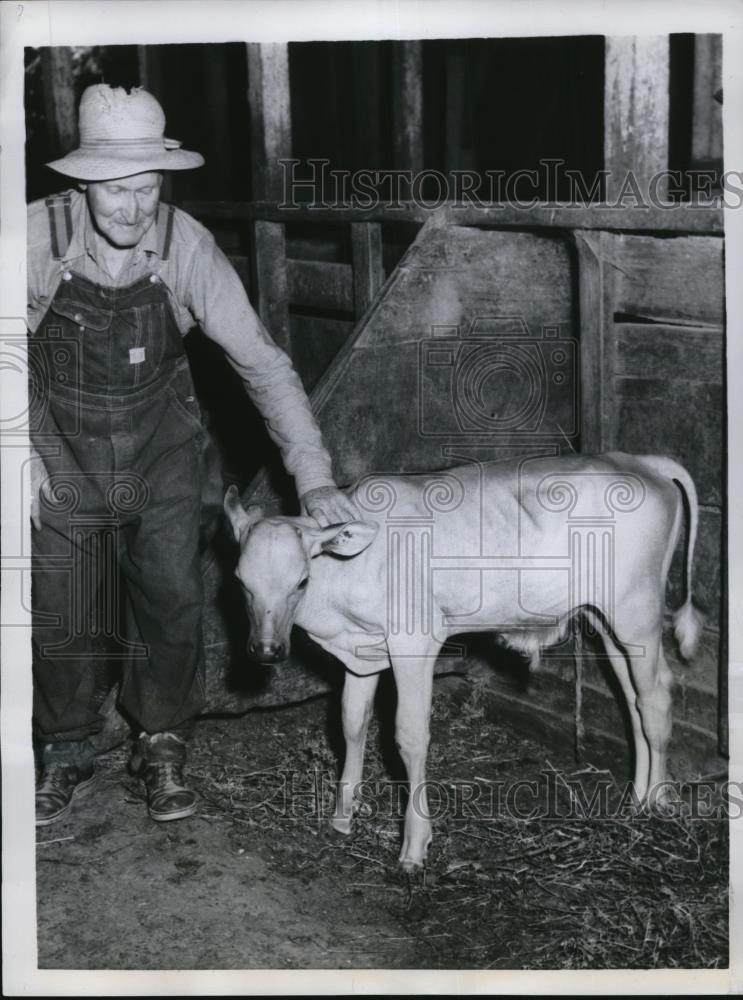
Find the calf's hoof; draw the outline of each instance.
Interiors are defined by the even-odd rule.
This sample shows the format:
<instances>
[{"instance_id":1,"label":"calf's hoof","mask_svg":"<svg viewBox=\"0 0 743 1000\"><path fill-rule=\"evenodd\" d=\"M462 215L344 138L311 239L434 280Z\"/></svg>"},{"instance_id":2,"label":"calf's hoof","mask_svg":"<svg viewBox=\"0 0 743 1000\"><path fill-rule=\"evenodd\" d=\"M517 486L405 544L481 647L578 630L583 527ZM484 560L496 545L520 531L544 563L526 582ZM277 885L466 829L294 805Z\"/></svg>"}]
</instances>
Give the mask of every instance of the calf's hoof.
<instances>
[{"instance_id":1,"label":"calf's hoof","mask_svg":"<svg viewBox=\"0 0 743 1000\"><path fill-rule=\"evenodd\" d=\"M352 819L344 817L333 817L330 822L330 827L332 831L345 837L350 836L352 832Z\"/></svg>"},{"instance_id":2,"label":"calf's hoof","mask_svg":"<svg viewBox=\"0 0 743 1000\"><path fill-rule=\"evenodd\" d=\"M424 860L408 857L401 854L399 861L400 867L403 872L410 874L422 872L424 867Z\"/></svg>"},{"instance_id":3,"label":"calf's hoof","mask_svg":"<svg viewBox=\"0 0 743 1000\"><path fill-rule=\"evenodd\" d=\"M403 871L410 873L422 870L424 866L431 840L430 835L422 846L414 847L407 842L404 842L399 858L399 864Z\"/></svg>"}]
</instances>

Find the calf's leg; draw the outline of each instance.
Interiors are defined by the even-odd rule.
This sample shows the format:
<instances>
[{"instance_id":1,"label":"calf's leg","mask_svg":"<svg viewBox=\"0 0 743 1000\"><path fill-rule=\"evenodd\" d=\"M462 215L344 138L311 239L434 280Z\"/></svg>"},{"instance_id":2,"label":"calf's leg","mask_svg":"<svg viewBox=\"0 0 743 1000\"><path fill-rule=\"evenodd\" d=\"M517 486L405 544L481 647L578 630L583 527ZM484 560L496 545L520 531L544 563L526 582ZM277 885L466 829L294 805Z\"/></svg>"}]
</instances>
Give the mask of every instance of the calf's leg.
<instances>
[{"instance_id":1,"label":"calf's leg","mask_svg":"<svg viewBox=\"0 0 743 1000\"><path fill-rule=\"evenodd\" d=\"M650 750L650 761L648 793L652 793L653 804L662 806L668 800L668 789L665 785L667 774L667 751L672 729L672 691L673 677L664 656L659 628L658 633L647 637L643 656L632 656L632 678L638 694L638 706Z\"/></svg>"},{"instance_id":2,"label":"calf's leg","mask_svg":"<svg viewBox=\"0 0 743 1000\"><path fill-rule=\"evenodd\" d=\"M634 741L634 777L633 784L638 801L642 802L647 794L650 771L650 746L645 734L638 705L637 692L633 684L627 656L620 651L609 634L601 632L607 654L625 697L628 709Z\"/></svg>"},{"instance_id":3,"label":"calf's leg","mask_svg":"<svg viewBox=\"0 0 743 1000\"><path fill-rule=\"evenodd\" d=\"M337 791L335 811L331 824L334 829L343 834L350 834L352 825L356 789L362 777L364 752L368 727L373 708L373 702L379 675L361 676L346 672L342 697L342 722L345 741L345 761Z\"/></svg>"},{"instance_id":4,"label":"calf's leg","mask_svg":"<svg viewBox=\"0 0 743 1000\"><path fill-rule=\"evenodd\" d=\"M410 788L410 793L405 816L403 844L399 860L403 869L409 872L423 865L432 835L426 788L426 760L429 742L429 730L434 661L435 657L416 657L410 656L396 657L392 657L398 699L396 719L396 742L407 771Z\"/></svg>"}]
</instances>

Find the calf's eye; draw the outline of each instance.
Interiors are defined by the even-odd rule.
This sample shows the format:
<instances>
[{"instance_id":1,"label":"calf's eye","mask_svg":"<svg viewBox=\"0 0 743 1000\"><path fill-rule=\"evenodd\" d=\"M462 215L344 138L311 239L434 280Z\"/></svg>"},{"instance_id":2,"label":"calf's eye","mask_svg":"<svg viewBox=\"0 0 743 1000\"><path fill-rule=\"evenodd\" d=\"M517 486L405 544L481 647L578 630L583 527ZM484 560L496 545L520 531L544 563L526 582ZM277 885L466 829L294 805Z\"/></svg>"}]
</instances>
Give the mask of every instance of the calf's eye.
<instances>
[{"instance_id":1,"label":"calf's eye","mask_svg":"<svg viewBox=\"0 0 743 1000\"><path fill-rule=\"evenodd\" d=\"M309 578L305 577L299 582L297 590L304 590L306 587L308 583Z\"/></svg>"}]
</instances>

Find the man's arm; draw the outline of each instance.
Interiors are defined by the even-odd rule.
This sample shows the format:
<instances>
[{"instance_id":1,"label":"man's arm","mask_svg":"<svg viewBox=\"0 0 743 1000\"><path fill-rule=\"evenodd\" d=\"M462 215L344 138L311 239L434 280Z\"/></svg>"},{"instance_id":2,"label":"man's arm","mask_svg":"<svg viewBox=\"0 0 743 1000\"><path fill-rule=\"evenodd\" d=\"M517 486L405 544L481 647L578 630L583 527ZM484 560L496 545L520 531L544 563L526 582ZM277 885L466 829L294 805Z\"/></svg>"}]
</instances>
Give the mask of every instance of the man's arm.
<instances>
[{"instance_id":1,"label":"man's arm","mask_svg":"<svg viewBox=\"0 0 743 1000\"><path fill-rule=\"evenodd\" d=\"M280 450L285 467L294 478L305 512L327 524L357 516L352 504L335 486L331 461L301 382L288 357L272 340L251 305L238 276L211 236L205 231L190 257L184 284L185 304L208 336L222 347L230 364L239 374L249 394L265 421L269 435Z\"/></svg>"}]
</instances>

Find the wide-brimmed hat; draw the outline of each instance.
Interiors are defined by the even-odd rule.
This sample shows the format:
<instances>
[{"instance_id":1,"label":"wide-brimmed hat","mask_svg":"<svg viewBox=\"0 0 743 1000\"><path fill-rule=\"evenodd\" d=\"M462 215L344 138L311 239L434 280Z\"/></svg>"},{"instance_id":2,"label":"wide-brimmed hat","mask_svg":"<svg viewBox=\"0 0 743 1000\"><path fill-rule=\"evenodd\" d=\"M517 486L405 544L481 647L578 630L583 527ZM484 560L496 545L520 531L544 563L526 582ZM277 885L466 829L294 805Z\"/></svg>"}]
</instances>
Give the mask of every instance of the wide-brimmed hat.
<instances>
[{"instance_id":1,"label":"wide-brimmed hat","mask_svg":"<svg viewBox=\"0 0 743 1000\"><path fill-rule=\"evenodd\" d=\"M88 87L83 93L79 108L80 146L62 158L51 162L46 165L65 175L79 180L94 181L110 180L144 172L191 169L203 165L205 159L198 153L180 149L180 142L164 137L165 117L159 102L143 88L135 88L128 92L123 88L112 88L104 83Z\"/></svg>"}]
</instances>

